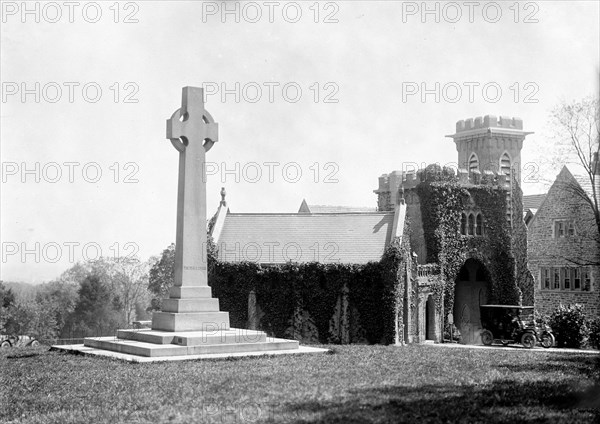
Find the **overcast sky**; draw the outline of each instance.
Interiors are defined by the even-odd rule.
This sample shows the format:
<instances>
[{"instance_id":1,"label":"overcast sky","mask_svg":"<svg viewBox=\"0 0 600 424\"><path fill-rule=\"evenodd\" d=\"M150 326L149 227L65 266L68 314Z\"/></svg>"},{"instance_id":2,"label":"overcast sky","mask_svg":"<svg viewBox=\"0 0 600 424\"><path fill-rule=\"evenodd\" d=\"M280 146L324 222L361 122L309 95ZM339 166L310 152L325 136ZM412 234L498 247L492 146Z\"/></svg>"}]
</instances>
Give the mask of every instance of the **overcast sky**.
<instances>
[{"instance_id":1,"label":"overcast sky","mask_svg":"<svg viewBox=\"0 0 600 424\"><path fill-rule=\"evenodd\" d=\"M159 253L175 239L175 226L178 153L165 137L165 121L180 106L182 86L205 86L206 108L219 124L219 141L207 155L208 217L216 211L224 185L231 212L297 212L303 197L311 204L375 206L378 175L418 163L453 163L457 157L454 143L444 135L453 134L456 120L488 114L522 117L525 129L536 133L527 137L523 150L523 177L535 172L536 163L549 151L548 113L561 99L574 100L598 92L600 21L598 1L482 2L427 2L428 14L420 2L381 1L291 2L228 2L226 12L222 2L135 2L26 3L2 1L1 58L2 98L1 115L2 190L1 194L2 280L40 282L53 279L80 259L136 253L144 260ZM522 184L526 194L542 191L541 185L530 182Z\"/></svg>"}]
</instances>

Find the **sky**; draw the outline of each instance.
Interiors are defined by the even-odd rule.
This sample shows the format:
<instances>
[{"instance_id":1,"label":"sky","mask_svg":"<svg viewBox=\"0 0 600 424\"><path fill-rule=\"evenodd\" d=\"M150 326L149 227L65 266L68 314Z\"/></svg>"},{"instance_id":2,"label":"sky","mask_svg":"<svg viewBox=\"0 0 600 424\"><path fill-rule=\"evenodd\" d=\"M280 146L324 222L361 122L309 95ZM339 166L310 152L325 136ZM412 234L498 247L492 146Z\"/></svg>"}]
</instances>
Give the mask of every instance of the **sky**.
<instances>
[{"instance_id":1,"label":"sky","mask_svg":"<svg viewBox=\"0 0 600 424\"><path fill-rule=\"evenodd\" d=\"M379 175L430 163L451 164L457 161L456 147L448 135L454 133L456 121L488 114L521 117L529 134L522 150L523 189L526 194L544 192L540 164L552 149L551 110L562 101L572 101L597 93L600 70L600 17L598 1L472 2L334 1L262 2L139 1L133 2L3 2L0 34L1 58L0 149L2 168L0 223L2 251L0 278L5 281L44 282L55 278L78 261L102 257L136 255L143 260L161 253L175 238L178 154L165 135L165 122L180 105L183 86L204 87L205 106L219 126L219 140L206 156L208 217L217 211L222 186L231 212L296 212L304 198L310 204L375 207Z\"/></svg>"}]
</instances>

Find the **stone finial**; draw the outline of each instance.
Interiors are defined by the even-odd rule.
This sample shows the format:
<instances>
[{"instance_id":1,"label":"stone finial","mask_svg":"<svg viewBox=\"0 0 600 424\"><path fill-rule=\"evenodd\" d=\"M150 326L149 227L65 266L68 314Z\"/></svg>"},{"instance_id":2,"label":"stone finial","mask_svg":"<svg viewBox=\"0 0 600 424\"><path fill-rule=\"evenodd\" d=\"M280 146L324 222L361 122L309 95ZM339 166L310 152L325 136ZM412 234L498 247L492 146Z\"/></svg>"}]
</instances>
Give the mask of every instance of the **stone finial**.
<instances>
[{"instance_id":1,"label":"stone finial","mask_svg":"<svg viewBox=\"0 0 600 424\"><path fill-rule=\"evenodd\" d=\"M220 205L225 207L227 204L225 199L226 195L226 192L225 187L222 187L220 192L221 198Z\"/></svg>"}]
</instances>

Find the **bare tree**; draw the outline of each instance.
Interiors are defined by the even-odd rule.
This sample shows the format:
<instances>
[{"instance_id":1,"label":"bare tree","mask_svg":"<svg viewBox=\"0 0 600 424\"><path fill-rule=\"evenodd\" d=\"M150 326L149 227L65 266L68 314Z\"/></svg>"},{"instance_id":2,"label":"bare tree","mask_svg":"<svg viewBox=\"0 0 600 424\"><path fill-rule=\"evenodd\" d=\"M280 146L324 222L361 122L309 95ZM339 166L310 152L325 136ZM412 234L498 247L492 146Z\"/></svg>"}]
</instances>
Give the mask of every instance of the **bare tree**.
<instances>
[{"instance_id":1,"label":"bare tree","mask_svg":"<svg viewBox=\"0 0 600 424\"><path fill-rule=\"evenodd\" d=\"M568 103L564 101L553 110L551 115L556 142L556 153L553 162L560 165L571 164L577 176L576 181L569 180L557 181L561 189L578 199L585 207L589 207L590 214L581 214L580 218L589 215L589 219L582 218L578 224L582 230L579 235L582 240L594 241L600 252L600 165L599 161L600 145L600 102L598 97L592 96L580 100ZM598 260L590 263L581 257L574 258L564 258L579 265L598 264Z\"/></svg>"},{"instance_id":2,"label":"bare tree","mask_svg":"<svg viewBox=\"0 0 600 424\"><path fill-rule=\"evenodd\" d=\"M136 258L114 258L106 261L108 266L106 270L112 285L114 292L118 296L127 324L131 324L136 317L136 309L142 304L144 310L150 301L150 294L148 290L148 278L150 266L148 262L143 262Z\"/></svg>"}]
</instances>

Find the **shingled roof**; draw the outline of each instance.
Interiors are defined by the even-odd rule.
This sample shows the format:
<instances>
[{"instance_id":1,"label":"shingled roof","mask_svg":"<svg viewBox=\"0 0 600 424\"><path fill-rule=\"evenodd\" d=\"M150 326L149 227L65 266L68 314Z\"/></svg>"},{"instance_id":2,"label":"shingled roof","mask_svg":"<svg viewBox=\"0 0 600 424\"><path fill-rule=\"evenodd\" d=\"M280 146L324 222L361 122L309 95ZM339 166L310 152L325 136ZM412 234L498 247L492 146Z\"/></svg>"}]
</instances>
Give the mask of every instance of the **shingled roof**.
<instances>
[{"instance_id":1,"label":"shingled roof","mask_svg":"<svg viewBox=\"0 0 600 424\"><path fill-rule=\"evenodd\" d=\"M307 213L288 214L252 213L227 213L216 244L219 250L219 260L231 262L251 261L266 264L279 264L291 261L295 262L350 263L362 264L372 261L379 261L392 238L394 212L346 213L327 213L323 214Z\"/></svg>"}]
</instances>

